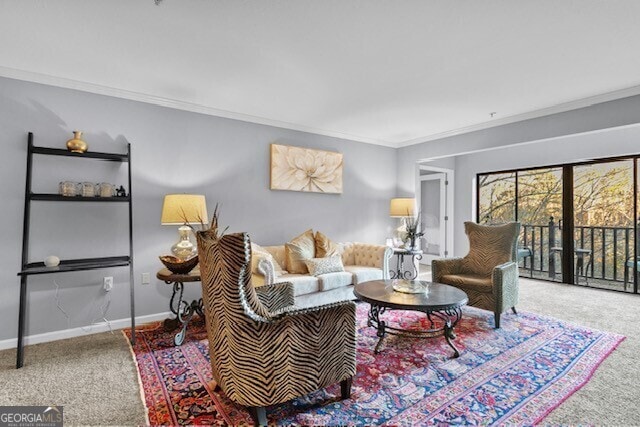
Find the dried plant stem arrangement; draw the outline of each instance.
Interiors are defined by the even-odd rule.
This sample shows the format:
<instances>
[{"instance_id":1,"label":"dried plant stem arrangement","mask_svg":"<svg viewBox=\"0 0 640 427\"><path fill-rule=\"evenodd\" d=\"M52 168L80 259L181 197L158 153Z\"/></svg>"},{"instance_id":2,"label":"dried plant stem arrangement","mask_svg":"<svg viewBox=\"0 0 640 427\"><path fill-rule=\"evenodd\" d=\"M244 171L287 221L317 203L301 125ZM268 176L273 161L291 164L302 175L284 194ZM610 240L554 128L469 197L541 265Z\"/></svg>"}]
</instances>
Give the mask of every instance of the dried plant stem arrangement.
<instances>
[{"instance_id":1,"label":"dried plant stem arrangement","mask_svg":"<svg viewBox=\"0 0 640 427\"><path fill-rule=\"evenodd\" d=\"M417 249L417 241L425 234L424 231L421 231L423 227L421 223L421 212L418 212L417 216L414 217L409 215L405 217L405 221L406 233L408 245L410 249Z\"/></svg>"}]
</instances>

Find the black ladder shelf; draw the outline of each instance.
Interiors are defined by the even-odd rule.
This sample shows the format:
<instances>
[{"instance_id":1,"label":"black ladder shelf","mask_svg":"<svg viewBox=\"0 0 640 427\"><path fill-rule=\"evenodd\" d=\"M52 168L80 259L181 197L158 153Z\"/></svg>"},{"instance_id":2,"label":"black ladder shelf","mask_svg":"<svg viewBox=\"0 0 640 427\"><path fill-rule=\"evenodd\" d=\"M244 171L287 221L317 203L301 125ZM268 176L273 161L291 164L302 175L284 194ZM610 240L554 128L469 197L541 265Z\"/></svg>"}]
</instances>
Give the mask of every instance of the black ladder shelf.
<instances>
[{"instance_id":1,"label":"black ladder shelf","mask_svg":"<svg viewBox=\"0 0 640 427\"><path fill-rule=\"evenodd\" d=\"M17 274L20 278L20 294L16 368L22 368L24 361L24 348L23 343L27 302L27 280L30 275L36 275L89 270L129 266L130 307L131 321L131 342L135 343L134 277L133 256L133 231L131 171L131 145L127 143L127 154L93 152L79 153L73 153L63 149L43 147L37 147L33 145L33 133L29 132L28 137L27 167L25 196L21 271ZM32 201L79 202L128 203L129 231L129 254L121 256L62 260L57 267L46 267L43 262L28 262L29 250L30 214ZM71 157L119 162L126 162L128 166L128 185L129 195L125 197L67 197L56 194L32 193L32 170L34 154Z\"/></svg>"}]
</instances>

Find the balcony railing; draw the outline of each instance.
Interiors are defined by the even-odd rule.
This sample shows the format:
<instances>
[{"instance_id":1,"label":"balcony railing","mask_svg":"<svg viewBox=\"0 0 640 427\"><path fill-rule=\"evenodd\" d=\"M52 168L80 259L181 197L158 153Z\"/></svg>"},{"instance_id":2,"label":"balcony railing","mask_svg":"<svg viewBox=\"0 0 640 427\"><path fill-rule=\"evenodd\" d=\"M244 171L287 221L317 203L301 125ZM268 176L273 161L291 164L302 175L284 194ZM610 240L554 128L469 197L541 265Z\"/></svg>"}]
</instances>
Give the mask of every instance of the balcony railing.
<instances>
[{"instance_id":1,"label":"balcony railing","mask_svg":"<svg viewBox=\"0 0 640 427\"><path fill-rule=\"evenodd\" d=\"M590 226L574 226L574 271L576 283L592 280L599 281L623 283L625 291L629 285L633 289L633 282L632 259L634 255L634 227ZM520 241L520 246L529 248L532 254L520 260L521 275L536 273L534 277L544 277L553 280L561 280L562 233L563 229L552 217L547 225L523 224Z\"/></svg>"}]
</instances>

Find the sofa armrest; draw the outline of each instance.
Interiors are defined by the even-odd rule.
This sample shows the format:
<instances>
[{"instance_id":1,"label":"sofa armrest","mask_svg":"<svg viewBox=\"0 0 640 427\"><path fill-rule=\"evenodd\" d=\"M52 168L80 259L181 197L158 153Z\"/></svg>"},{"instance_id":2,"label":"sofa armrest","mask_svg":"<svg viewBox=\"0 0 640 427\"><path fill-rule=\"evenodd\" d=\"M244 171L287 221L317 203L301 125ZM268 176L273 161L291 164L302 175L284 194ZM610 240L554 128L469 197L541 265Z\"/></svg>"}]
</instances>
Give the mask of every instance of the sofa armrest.
<instances>
[{"instance_id":1,"label":"sofa armrest","mask_svg":"<svg viewBox=\"0 0 640 427\"><path fill-rule=\"evenodd\" d=\"M281 282L281 283L266 285L255 288L256 293L262 304L271 312L278 311L294 305L294 294L293 285L289 282Z\"/></svg>"},{"instance_id":2,"label":"sofa armrest","mask_svg":"<svg viewBox=\"0 0 640 427\"><path fill-rule=\"evenodd\" d=\"M442 276L452 274L456 274L460 272L462 264L462 258L451 258L447 259L432 260L432 282L440 282Z\"/></svg>"},{"instance_id":3,"label":"sofa armrest","mask_svg":"<svg viewBox=\"0 0 640 427\"><path fill-rule=\"evenodd\" d=\"M382 269L383 273L383 279L389 279L389 261L393 255L393 250L386 246L361 243L354 243L354 255L355 265L370 267L376 267Z\"/></svg>"},{"instance_id":4,"label":"sofa armrest","mask_svg":"<svg viewBox=\"0 0 640 427\"><path fill-rule=\"evenodd\" d=\"M492 272L493 291L498 311L501 312L517 305L518 300L519 286L518 282L519 278L518 264L510 261L495 267Z\"/></svg>"},{"instance_id":5,"label":"sofa armrest","mask_svg":"<svg viewBox=\"0 0 640 427\"><path fill-rule=\"evenodd\" d=\"M258 274L264 276L264 285L272 285L275 281L275 268L272 259L270 255L257 252L252 252L252 274Z\"/></svg>"}]
</instances>

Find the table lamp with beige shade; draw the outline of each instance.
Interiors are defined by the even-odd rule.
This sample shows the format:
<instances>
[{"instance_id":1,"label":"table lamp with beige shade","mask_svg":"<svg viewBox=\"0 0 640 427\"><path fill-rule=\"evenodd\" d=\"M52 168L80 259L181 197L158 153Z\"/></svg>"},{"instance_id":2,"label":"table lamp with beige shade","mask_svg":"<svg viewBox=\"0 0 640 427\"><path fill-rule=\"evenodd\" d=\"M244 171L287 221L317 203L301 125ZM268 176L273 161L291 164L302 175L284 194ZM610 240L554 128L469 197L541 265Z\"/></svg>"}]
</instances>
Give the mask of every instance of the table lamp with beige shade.
<instances>
[{"instance_id":1,"label":"table lamp with beige shade","mask_svg":"<svg viewBox=\"0 0 640 427\"><path fill-rule=\"evenodd\" d=\"M185 260L191 258L197 254L197 247L191 240L192 229L188 224L208 224L208 217L205 196L193 194L169 194L164 197L161 219L161 225L178 225L179 239L171 248L172 254L181 260Z\"/></svg>"},{"instance_id":2,"label":"table lamp with beige shade","mask_svg":"<svg viewBox=\"0 0 640 427\"><path fill-rule=\"evenodd\" d=\"M415 214L415 198L392 198L390 204L390 217L397 218L401 218L401 224L396 230L398 238L403 241L406 239L406 231L407 219L413 217Z\"/></svg>"}]
</instances>

